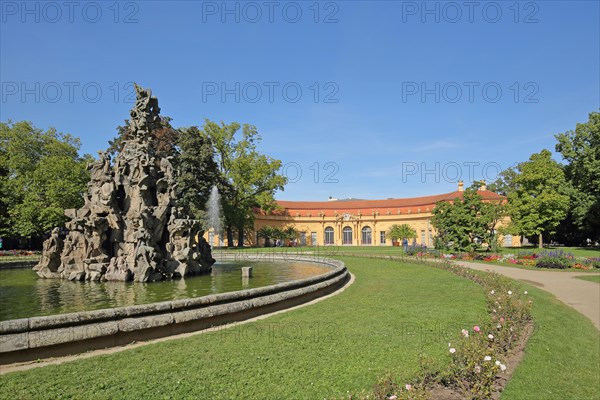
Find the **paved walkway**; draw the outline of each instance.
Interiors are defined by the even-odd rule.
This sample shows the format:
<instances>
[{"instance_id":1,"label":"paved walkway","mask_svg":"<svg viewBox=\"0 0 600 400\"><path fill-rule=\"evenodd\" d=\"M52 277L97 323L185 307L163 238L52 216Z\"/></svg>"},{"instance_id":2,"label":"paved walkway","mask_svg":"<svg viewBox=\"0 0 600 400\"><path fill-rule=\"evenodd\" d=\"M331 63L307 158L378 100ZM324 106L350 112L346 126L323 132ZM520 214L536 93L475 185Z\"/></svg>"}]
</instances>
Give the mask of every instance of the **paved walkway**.
<instances>
[{"instance_id":1,"label":"paved walkway","mask_svg":"<svg viewBox=\"0 0 600 400\"><path fill-rule=\"evenodd\" d=\"M555 271L541 271L529 270L497 265L492 265L480 263L460 261L457 264L470 268L482 271L493 271L509 277L515 279L522 281L540 288L549 292L554 295L560 300L590 319L600 331L600 284L575 278L577 276L588 275L587 273Z\"/></svg>"}]
</instances>

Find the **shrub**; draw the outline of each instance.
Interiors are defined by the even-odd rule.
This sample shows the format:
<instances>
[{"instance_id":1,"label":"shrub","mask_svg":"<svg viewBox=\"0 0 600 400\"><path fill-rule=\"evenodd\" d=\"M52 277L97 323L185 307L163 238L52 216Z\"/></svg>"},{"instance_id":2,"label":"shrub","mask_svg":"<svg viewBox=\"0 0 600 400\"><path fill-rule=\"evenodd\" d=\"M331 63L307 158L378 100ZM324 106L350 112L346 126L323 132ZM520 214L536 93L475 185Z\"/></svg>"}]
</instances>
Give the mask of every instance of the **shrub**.
<instances>
[{"instance_id":1,"label":"shrub","mask_svg":"<svg viewBox=\"0 0 600 400\"><path fill-rule=\"evenodd\" d=\"M589 270L593 268L592 266L587 265L580 263L576 263L571 267L574 269Z\"/></svg>"},{"instance_id":2,"label":"shrub","mask_svg":"<svg viewBox=\"0 0 600 400\"><path fill-rule=\"evenodd\" d=\"M536 264L536 260L532 259L523 259L519 261L522 263L521 264L525 266L535 266Z\"/></svg>"},{"instance_id":3,"label":"shrub","mask_svg":"<svg viewBox=\"0 0 600 400\"><path fill-rule=\"evenodd\" d=\"M574 261L574 257L573 254L564 252L562 249L557 251L545 251L538 254L536 263L536 267L540 268L563 269L570 268Z\"/></svg>"},{"instance_id":4,"label":"shrub","mask_svg":"<svg viewBox=\"0 0 600 400\"><path fill-rule=\"evenodd\" d=\"M589 266L592 268L600 268L600 257L596 257L598 258L587 258L584 262L584 264Z\"/></svg>"}]
</instances>

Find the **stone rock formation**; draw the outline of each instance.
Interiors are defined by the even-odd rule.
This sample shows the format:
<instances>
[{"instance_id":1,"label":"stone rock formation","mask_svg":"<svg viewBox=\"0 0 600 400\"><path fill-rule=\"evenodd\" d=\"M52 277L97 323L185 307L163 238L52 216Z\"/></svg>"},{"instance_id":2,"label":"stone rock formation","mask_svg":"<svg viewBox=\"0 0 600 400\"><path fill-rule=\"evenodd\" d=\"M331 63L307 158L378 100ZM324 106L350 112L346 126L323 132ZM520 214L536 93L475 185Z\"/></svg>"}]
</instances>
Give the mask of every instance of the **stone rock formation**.
<instances>
[{"instance_id":1,"label":"stone rock formation","mask_svg":"<svg viewBox=\"0 0 600 400\"><path fill-rule=\"evenodd\" d=\"M43 249L41 261L32 268L37 272L39 276L46 278L59 278L60 274L58 271L61 265L61 253L64 245L63 240L59 237L59 228L54 228L49 239L46 240L43 244Z\"/></svg>"},{"instance_id":2,"label":"stone rock formation","mask_svg":"<svg viewBox=\"0 0 600 400\"><path fill-rule=\"evenodd\" d=\"M34 267L39 276L46 278L60 278L72 280L108 280L148 282L209 272L213 263L210 245L200 236L201 226L199 221L190 219L181 209L176 207L175 182L176 173L170 158L157 155L153 145L151 131L161 127L157 97L151 96L151 91L135 85L137 100L130 114L129 131L124 139L122 148L113 161L108 153L99 152L99 158L88 166L91 176L84 199L85 203L83 208L66 210L65 215L71 219L65 226L70 230L63 244L56 229L45 243L40 263Z\"/></svg>"}]
</instances>

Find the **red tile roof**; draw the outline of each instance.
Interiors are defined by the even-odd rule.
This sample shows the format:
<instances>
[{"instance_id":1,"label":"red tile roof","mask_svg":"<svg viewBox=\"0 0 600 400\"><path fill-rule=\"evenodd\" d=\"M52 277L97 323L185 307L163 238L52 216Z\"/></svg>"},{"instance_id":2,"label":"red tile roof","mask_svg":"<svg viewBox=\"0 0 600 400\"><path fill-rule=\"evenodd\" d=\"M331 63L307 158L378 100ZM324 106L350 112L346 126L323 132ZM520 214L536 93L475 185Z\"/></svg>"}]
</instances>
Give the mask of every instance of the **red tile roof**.
<instances>
[{"instance_id":1,"label":"red tile roof","mask_svg":"<svg viewBox=\"0 0 600 400\"><path fill-rule=\"evenodd\" d=\"M370 215L377 211L380 215L393 214L410 214L430 212L438 201L450 201L456 198L461 198L464 192L456 191L451 193L411 198L399 198L380 200L360 200L338 201L276 201L283 210L279 212L273 212L272 215L308 216L317 217L320 212L323 212L325 216L334 216L337 211L338 214L349 213L356 213L360 211L362 215ZM486 190L477 192L485 200L490 200L503 201L506 197Z\"/></svg>"}]
</instances>

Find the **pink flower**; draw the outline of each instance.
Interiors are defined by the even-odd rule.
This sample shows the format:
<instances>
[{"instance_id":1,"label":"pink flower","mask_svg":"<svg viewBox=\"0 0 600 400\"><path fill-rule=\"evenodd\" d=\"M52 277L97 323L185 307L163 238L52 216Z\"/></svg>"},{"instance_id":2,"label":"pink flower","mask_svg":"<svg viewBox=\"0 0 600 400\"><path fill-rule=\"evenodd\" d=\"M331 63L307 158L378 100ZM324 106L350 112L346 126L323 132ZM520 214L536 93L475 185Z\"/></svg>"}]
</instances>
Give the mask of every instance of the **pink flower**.
<instances>
[{"instance_id":1,"label":"pink flower","mask_svg":"<svg viewBox=\"0 0 600 400\"><path fill-rule=\"evenodd\" d=\"M480 332L480 327L478 326L474 326L473 329L475 332Z\"/></svg>"},{"instance_id":2,"label":"pink flower","mask_svg":"<svg viewBox=\"0 0 600 400\"><path fill-rule=\"evenodd\" d=\"M456 349L455 348L451 348L449 349L450 353L454 354L456 351Z\"/></svg>"},{"instance_id":3,"label":"pink flower","mask_svg":"<svg viewBox=\"0 0 600 400\"><path fill-rule=\"evenodd\" d=\"M412 389L412 385L408 384L405 385L406 390L410 391Z\"/></svg>"},{"instance_id":4,"label":"pink flower","mask_svg":"<svg viewBox=\"0 0 600 400\"><path fill-rule=\"evenodd\" d=\"M395 400L399 397L397 395L393 395L389 397L388 396L388 400Z\"/></svg>"},{"instance_id":5,"label":"pink flower","mask_svg":"<svg viewBox=\"0 0 600 400\"><path fill-rule=\"evenodd\" d=\"M489 356L485 356L484 359L484 361L491 361L491 357Z\"/></svg>"},{"instance_id":6,"label":"pink flower","mask_svg":"<svg viewBox=\"0 0 600 400\"><path fill-rule=\"evenodd\" d=\"M489 334L488 337L491 341L492 340L494 339L494 336L491 334Z\"/></svg>"},{"instance_id":7,"label":"pink flower","mask_svg":"<svg viewBox=\"0 0 600 400\"><path fill-rule=\"evenodd\" d=\"M463 336L468 337L469 337L469 332L467 330L463 329L461 332Z\"/></svg>"},{"instance_id":8,"label":"pink flower","mask_svg":"<svg viewBox=\"0 0 600 400\"><path fill-rule=\"evenodd\" d=\"M481 371L481 367L478 365L476 365L474 370L476 374L477 373L480 373Z\"/></svg>"}]
</instances>

